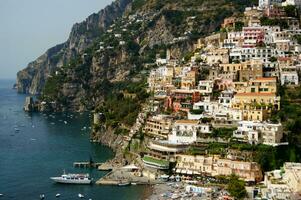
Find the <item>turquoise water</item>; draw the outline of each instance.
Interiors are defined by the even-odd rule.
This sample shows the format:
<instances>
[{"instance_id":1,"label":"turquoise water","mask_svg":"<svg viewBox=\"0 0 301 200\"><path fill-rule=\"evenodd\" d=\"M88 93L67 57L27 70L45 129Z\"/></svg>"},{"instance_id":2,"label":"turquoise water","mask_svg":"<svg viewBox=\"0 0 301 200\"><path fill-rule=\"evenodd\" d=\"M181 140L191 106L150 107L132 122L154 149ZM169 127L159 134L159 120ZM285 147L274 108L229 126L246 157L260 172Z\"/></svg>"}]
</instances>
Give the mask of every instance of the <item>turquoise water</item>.
<instances>
[{"instance_id":1,"label":"turquoise water","mask_svg":"<svg viewBox=\"0 0 301 200\"><path fill-rule=\"evenodd\" d=\"M118 187L113 186L81 185L67 185L55 184L48 177L61 175L64 169L68 172L75 173L90 173L94 179L102 177L106 173L88 169L79 169L73 168L73 162L88 160L91 155L94 160L98 162L103 162L108 159L112 158L113 154L111 150L103 146L89 143L89 129L91 118L88 114L71 114L64 113L55 115L43 114L30 114L23 112L22 108L24 103L25 95L16 94L16 91L11 89L13 81L8 81L0 80L0 193L5 195L1 199L21 199L29 200L39 199L39 195L43 193L47 197L44 199L78 199L78 193L84 194L86 198L99 199L103 200L126 199L141 199L144 187L140 186ZM61 198L54 198L57 193L61 194ZM16 126L20 131L16 133L15 128ZM87 129L83 130L84 125ZM63 123L67 120L67 124Z\"/></svg>"}]
</instances>

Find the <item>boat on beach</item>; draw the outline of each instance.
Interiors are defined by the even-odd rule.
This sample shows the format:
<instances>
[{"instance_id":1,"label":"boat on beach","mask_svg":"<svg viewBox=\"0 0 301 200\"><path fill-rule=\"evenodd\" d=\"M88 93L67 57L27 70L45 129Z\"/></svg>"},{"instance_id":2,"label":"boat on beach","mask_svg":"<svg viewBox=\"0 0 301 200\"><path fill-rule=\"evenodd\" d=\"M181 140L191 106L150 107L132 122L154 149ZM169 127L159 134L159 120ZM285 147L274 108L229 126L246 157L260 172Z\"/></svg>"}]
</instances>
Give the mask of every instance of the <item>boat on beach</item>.
<instances>
[{"instance_id":1,"label":"boat on beach","mask_svg":"<svg viewBox=\"0 0 301 200\"><path fill-rule=\"evenodd\" d=\"M51 177L52 180L58 183L69 184L90 184L92 183L92 179L89 176L89 174L66 174L64 171L64 174L59 177Z\"/></svg>"}]
</instances>

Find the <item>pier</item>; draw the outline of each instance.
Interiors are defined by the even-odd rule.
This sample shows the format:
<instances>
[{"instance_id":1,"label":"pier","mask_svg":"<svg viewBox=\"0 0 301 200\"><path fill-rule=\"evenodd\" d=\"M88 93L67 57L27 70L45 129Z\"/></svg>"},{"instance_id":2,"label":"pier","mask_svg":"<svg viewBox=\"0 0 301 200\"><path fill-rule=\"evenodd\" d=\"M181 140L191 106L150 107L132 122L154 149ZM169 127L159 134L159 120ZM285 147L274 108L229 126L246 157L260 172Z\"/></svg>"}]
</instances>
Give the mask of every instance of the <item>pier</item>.
<instances>
[{"instance_id":1,"label":"pier","mask_svg":"<svg viewBox=\"0 0 301 200\"><path fill-rule=\"evenodd\" d=\"M86 162L74 162L73 165L74 167L81 168L97 168L103 164L103 163Z\"/></svg>"}]
</instances>

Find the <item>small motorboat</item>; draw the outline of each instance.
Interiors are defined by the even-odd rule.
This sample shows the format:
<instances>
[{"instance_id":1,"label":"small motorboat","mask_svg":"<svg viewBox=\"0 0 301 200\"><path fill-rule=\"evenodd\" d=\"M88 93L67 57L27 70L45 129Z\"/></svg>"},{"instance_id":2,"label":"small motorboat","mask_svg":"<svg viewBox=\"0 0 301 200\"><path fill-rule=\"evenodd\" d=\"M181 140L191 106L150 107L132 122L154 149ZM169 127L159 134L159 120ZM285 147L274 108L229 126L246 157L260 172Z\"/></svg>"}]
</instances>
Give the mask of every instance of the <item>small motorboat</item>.
<instances>
[{"instance_id":1,"label":"small motorboat","mask_svg":"<svg viewBox=\"0 0 301 200\"><path fill-rule=\"evenodd\" d=\"M45 195L43 194L41 194L40 197L40 199L45 199Z\"/></svg>"},{"instance_id":2,"label":"small motorboat","mask_svg":"<svg viewBox=\"0 0 301 200\"><path fill-rule=\"evenodd\" d=\"M83 195L79 193L78 196L80 198L84 198L84 195Z\"/></svg>"},{"instance_id":3,"label":"small motorboat","mask_svg":"<svg viewBox=\"0 0 301 200\"><path fill-rule=\"evenodd\" d=\"M0 197L3 197L5 195L1 194L0 193Z\"/></svg>"},{"instance_id":4,"label":"small motorboat","mask_svg":"<svg viewBox=\"0 0 301 200\"><path fill-rule=\"evenodd\" d=\"M131 184L130 182L121 182L117 185L120 186L127 186Z\"/></svg>"},{"instance_id":5,"label":"small motorboat","mask_svg":"<svg viewBox=\"0 0 301 200\"><path fill-rule=\"evenodd\" d=\"M60 195L59 193L57 194L56 195L57 198L61 196Z\"/></svg>"}]
</instances>

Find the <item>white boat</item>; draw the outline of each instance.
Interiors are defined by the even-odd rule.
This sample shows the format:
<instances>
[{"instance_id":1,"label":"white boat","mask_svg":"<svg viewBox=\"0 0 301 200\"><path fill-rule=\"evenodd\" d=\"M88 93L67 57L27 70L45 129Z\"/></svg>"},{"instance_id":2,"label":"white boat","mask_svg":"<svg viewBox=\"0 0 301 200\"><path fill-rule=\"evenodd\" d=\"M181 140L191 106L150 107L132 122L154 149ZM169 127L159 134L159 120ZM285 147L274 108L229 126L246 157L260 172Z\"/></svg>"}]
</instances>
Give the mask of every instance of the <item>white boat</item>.
<instances>
[{"instance_id":1,"label":"white boat","mask_svg":"<svg viewBox=\"0 0 301 200\"><path fill-rule=\"evenodd\" d=\"M60 195L59 193L57 194L56 195L57 198L61 196Z\"/></svg>"},{"instance_id":2,"label":"white boat","mask_svg":"<svg viewBox=\"0 0 301 200\"><path fill-rule=\"evenodd\" d=\"M41 194L40 197L40 199L45 199L45 195L43 194Z\"/></svg>"},{"instance_id":3,"label":"white boat","mask_svg":"<svg viewBox=\"0 0 301 200\"><path fill-rule=\"evenodd\" d=\"M84 198L84 195L83 195L79 193L78 196L80 198Z\"/></svg>"},{"instance_id":4,"label":"white boat","mask_svg":"<svg viewBox=\"0 0 301 200\"><path fill-rule=\"evenodd\" d=\"M127 186L131 184L130 182L121 182L117 185L120 186Z\"/></svg>"},{"instance_id":5,"label":"white boat","mask_svg":"<svg viewBox=\"0 0 301 200\"><path fill-rule=\"evenodd\" d=\"M66 174L64 171L64 174L59 177L53 177L49 178L51 179L58 183L71 184L91 184L92 180L89 176L89 174Z\"/></svg>"}]
</instances>

